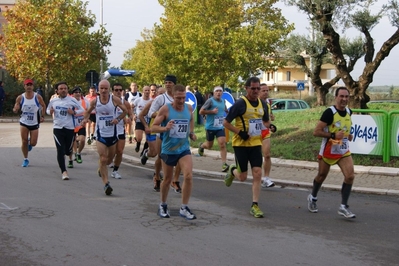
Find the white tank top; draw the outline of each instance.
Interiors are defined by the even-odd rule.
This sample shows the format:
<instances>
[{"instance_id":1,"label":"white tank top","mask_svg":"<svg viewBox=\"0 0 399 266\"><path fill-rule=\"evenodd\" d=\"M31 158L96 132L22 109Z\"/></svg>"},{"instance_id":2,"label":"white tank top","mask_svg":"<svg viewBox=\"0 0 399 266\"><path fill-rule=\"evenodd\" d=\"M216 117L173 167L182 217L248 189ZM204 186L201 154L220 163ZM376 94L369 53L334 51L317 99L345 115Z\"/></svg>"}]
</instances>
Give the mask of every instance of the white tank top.
<instances>
[{"instance_id":1,"label":"white tank top","mask_svg":"<svg viewBox=\"0 0 399 266\"><path fill-rule=\"evenodd\" d=\"M113 95L109 95L109 99L107 103L103 104L100 100L100 96L97 96L96 108L96 118L97 136L100 137L113 137L117 136L116 127L117 126L111 123L111 122L116 116L116 107L113 103L112 99Z\"/></svg>"},{"instance_id":2,"label":"white tank top","mask_svg":"<svg viewBox=\"0 0 399 266\"><path fill-rule=\"evenodd\" d=\"M22 113L20 117L20 123L21 123L28 126L34 126L38 124L39 123L38 118L38 112L40 108L41 108L37 98L37 93L34 93L34 95L32 99L28 99L25 97L25 93L22 94L21 107L21 111Z\"/></svg>"}]
</instances>

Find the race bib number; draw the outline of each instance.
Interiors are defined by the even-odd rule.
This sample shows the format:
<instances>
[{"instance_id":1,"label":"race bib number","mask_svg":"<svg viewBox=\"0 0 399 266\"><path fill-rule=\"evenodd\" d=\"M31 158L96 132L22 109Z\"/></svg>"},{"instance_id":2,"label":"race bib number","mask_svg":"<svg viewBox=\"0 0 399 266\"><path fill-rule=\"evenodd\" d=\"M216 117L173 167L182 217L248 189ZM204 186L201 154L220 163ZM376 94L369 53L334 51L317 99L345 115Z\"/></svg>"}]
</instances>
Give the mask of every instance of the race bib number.
<instances>
[{"instance_id":1,"label":"race bib number","mask_svg":"<svg viewBox=\"0 0 399 266\"><path fill-rule=\"evenodd\" d=\"M102 116L104 117L100 117L98 123L99 121L99 126L100 128L104 128L113 126L112 121L115 118L112 116Z\"/></svg>"},{"instance_id":2,"label":"race bib number","mask_svg":"<svg viewBox=\"0 0 399 266\"><path fill-rule=\"evenodd\" d=\"M223 125L224 117L222 116L215 116L213 126L216 127L220 128L224 126Z\"/></svg>"},{"instance_id":3,"label":"race bib number","mask_svg":"<svg viewBox=\"0 0 399 266\"><path fill-rule=\"evenodd\" d=\"M25 114L24 112L27 121L33 121L34 120L34 116L35 114L31 112L26 112Z\"/></svg>"},{"instance_id":4,"label":"race bib number","mask_svg":"<svg viewBox=\"0 0 399 266\"><path fill-rule=\"evenodd\" d=\"M56 110L59 112L56 112L56 118L59 118L57 119L63 120L67 119L68 112L68 108L62 107L56 107Z\"/></svg>"},{"instance_id":5,"label":"race bib number","mask_svg":"<svg viewBox=\"0 0 399 266\"><path fill-rule=\"evenodd\" d=\"M259 136L261 135L262 125L262 119L250 119L249 122L249 133L247 133L251 136Z\"/></svg>"},{"instance_id":6,"label":"race bib number","mask_svg":"<svg viewBox=\"0 0 399 266\"><path fill-rule=\"evenodd\" d=\"M332 141L331 154L337 154L342 155L349 151L349 142L348 138L345 138L339 141L333 140Z\"/></svg>"},{"instance_id":7,"label":"race bib number","mask_svg":"<svg viewBox=\"0 0 399 266\"><path fill-rule=\"evenodd\" d=\"M186 138L189 128L189 120L183 119L176 119L175 121L174 119L174 124L169 133L169 136L173 138Z\"/></svg>"}]
</instances>

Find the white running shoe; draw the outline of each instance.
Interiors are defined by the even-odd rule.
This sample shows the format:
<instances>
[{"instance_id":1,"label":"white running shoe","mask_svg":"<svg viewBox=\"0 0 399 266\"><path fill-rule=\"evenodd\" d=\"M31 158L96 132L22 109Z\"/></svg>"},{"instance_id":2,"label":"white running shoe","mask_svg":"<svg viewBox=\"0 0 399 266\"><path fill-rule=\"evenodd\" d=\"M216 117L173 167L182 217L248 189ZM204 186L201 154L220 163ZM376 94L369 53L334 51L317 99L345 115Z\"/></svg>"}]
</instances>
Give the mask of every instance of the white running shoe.
<instances>
[{"instance_id":1,"label":"white running shoe","mask_svg":"<svg viewBox=\"0 0 399 266\"><path fill-rule=\"evenodd\" d=\"M180 211L180 216L186 218L187 220L191 220L196 219L196 217L194 213L192 213L190 209L187 206L183 207L185 208L181 207L179 213Z\"/></svg>"},{"instance_id":2,"label":"white running shoe","mask_svg":"<svg viewBox=\"0 0 399 266\"><path fill-rule=\"evenodd\" d=\"M112 177L116 179L120 179L123 177L117 172L119 171L113 171L111 174Z\"/></svg>"},{"instance_id":3,"label":"white running shoe","mask_svg":"<svg viewBox=\"0 0 399 266\"><path fill-rule=\"evenodd\" d=\"M69 176L67 175L62 175L62 180L69 180Z\"/></svg>"},{"instance_id":4,"label":"white running shoe","mask_svg":"<svg viewBox=\"0 0 399 266\"><path fill-rule=\"evenodd\" d=\"M266 177L264 177L262 181L261 187L262 186L264 188L274 187L275 185L275 183L270 179Z\"/></svg>"},{"instance_id":5,"label":"white running shoe","mask_svg":"<svg viewBox=\"0 0 399 266\"><path fill-rule=\"evenodd\" d=\"M345 205L347 206L341 204L341 205L338 210L338 214L344 216L346 218L356 218L356 215L349 210L349 206Z\"/></svg>"}]
</instances>

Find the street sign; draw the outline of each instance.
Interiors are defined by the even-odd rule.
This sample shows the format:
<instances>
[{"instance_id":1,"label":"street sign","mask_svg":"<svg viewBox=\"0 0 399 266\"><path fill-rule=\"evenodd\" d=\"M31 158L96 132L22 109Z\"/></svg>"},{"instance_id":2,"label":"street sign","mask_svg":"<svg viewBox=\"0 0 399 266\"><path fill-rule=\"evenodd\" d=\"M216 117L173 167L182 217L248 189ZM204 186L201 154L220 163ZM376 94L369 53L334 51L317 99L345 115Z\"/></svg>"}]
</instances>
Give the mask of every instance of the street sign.
<instances>
[{"instance_id":1,"label":"street sign","mask_svg":"<svg viewBox=\"0 0 399 266\"><path fill-rule=\"evenodd\" d=\"M225 104L228 111L234 103L235 101L233 95L228 92L224 91L221 97L222 97L222 98L225 102Z\"/></svg>"},{"instance_id":2,"label":"street sign","mask_svg":"<svg viewBox=\"0 0 399 266\"><path fill-rule=\"evenodd\" d=\"M304 83L305 82L297 82L297 90L302 91L303 91L305 86Z\"/></svg>"},{"instance_id":3,"label":"street sign","mask_svg":"<svg viewBox=\"0 0 399 266\"><path fill-rule=\"evenodd\" d=\"M195 96L192 92L188 91L186 93L186 98L185 103L191 105L192 107L192 112L194 113L195 110L197 106L197 100Z\"/></svg>"},{"instance_id":4,"label":"street sign","mask_svg":"<svg viewBox=\"0 0 399 266\"><path fill-rule=\"evenodd\" d=\"M131 70L115 69L108 69L108 70L104 72L104 79L107 79L112 76L133 76L135 74L135 70Z\"/></svg>"},{"instance_id":5,"label":"street sign","mask_svg":"<svg viewBox=\"0 0 399 266\"><path fill-rule=\"evenodd\" d=\"M86 80L90 85L91 86L95 85L93 84L98 84L99 78L99 74L94 70L89 70L86 74Z\"/></svg>"}]
</instances>

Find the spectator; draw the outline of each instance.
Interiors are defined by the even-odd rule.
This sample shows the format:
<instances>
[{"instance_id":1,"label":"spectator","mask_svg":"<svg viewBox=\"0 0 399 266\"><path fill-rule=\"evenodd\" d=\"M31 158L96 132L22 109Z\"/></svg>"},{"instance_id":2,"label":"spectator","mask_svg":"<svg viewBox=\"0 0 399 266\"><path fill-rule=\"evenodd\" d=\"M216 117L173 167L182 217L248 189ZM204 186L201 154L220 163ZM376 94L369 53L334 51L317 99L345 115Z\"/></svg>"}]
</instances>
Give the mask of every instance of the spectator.
<instances>
[{"instance_id":1,"label":"spectator","mask_svg":"<svg viewBox=\"0 0 399 266\"><path fill-rule=\"evenodd\" d=\"M39 86L36 91L36 93L42 97L43 98L44 98L43 91L41 86Z\"/></svg>"},{"instance_id":2,"label":"spectator","mask_svg":"<svg viewBox=\"0 0 399 266\"><path fill-rule=\"evenodd\" d=\"M194 86L193 88L194 90L194 94L196 98L197 102L196 114L197 118L197 123L198 125L202 125L203 123L203 119L201 115L200 116L199 111L203 105L205 101L203 96L198 90L198 86Z\"/></svg>"},{"instance_id":3,"label":"spectator","mask_svg":"<svg viewBox=\"0 0 399 266\"><path fill-rule=\"evenodd\" d=\"M4 82L0 81L0 117L4 116L3 115L3 105L5 98L5 92L3 87L3 83Z\"/></svg>"}]
</instances>

